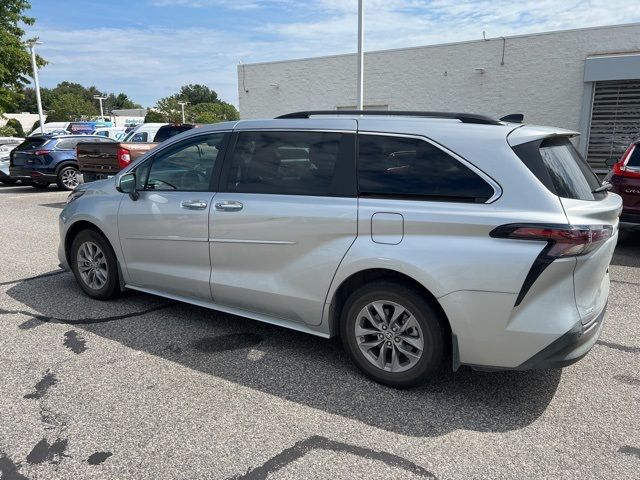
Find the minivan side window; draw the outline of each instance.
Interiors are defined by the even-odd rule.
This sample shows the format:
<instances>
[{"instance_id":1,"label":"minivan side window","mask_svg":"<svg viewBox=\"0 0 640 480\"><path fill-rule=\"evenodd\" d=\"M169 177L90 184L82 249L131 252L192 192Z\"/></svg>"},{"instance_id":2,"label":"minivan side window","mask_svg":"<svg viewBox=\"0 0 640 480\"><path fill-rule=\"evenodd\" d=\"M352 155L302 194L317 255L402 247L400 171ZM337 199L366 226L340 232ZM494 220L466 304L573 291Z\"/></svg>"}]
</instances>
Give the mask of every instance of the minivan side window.
<instances>
[{"instance_id":1,"label":"minivan side window","mask_svg":"<svg viewBox=\"0 0 640 480\"><path fill-rule=\"evenodd\" d=\"M262 131L258 132L239 132L227 176L226 191L244 193L326 196L355 196L355 164L354 160L355 146L355 135L334 132L298 131Z\"/></svg>"},{"instance_id":2,"label":"minivan side window","mask_svg":"<svg viewBox=\"0 0 640 480\"><path fill-rule=\"evenodd\" d=\"M418 198L428 200L436 200L466 202L485 202L495 194L493 187L471 169L439 148L422 139L393 136L360 134L359 139L358 168L358 185L360 195L377 197L398 196Z\"/></svg>"},{"instance_id":3,"label":"minivan side window","mask_svg":"<svg viewBox=\"0 0 640 480\"><path fill-rule=\"evenodd\" d=\"M225 133L217 133L199 136L181 142L165 150L159 152L152 160L147 174L147 161L136 170L137 175L146 175L147 179L144 183L146 190L163 191L209 191L215 164L222 149L225 137Z\"/></svg>"}]
</instances>

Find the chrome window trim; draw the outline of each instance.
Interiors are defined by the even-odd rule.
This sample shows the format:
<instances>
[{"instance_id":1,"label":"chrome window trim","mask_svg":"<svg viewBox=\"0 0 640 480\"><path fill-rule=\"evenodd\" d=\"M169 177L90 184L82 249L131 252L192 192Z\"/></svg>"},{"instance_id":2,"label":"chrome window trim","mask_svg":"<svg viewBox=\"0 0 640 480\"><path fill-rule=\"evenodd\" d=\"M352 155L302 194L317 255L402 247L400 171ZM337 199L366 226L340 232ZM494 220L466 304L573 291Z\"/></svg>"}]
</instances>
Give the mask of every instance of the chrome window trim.
<instances>
[{"instance_id":1,"label":"chrome window trim","mask_svg":"<svg viewBox=\"0 0 640 480\"><path fill-rule=\"evenodd\" d=\"M358 131L358 135L369 135L393 137L406 138L410 138L425 141L454 158L461 163L466 166L489 184L494 189L494 194L486 201L482 204L490 204L494 202L502 196L503 191L500 185L495 180L482 170L456 153L442 145L422 135L387 132ZM452 202L456 204L460 202Z\"/></svg>"}]
</instances>

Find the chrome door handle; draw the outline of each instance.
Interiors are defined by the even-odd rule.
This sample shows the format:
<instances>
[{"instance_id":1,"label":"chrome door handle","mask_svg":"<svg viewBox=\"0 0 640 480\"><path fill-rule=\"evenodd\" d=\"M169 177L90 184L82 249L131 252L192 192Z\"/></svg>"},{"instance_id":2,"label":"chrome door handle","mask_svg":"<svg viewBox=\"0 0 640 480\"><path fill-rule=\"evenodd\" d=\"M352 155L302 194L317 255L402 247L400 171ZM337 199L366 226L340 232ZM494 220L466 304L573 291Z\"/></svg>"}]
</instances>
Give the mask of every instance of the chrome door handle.
<instances>
[{"instance_id":1,"label":"chrome door handle","mask_svg":"<svg viewBox=\"0 0 640 480\"><path fill-rule=\"evenodd\" d=\"M208 205L206 201L198 200L185 200L180 203L181 207L186 209L195 210L201 210L206 209Z\"/></svg>"},{"instance_id":2,"label":"chrome door handle","mask_svg":"<svg viewBox=\"0 0 640 480\"><path fill-rule=\"evenodd\" d=\"M215 209L218 211L239 211L243 209L243 205L241 202L235 201L225 201L221 202L215 203Z\"/></svg>"}]
</instances>

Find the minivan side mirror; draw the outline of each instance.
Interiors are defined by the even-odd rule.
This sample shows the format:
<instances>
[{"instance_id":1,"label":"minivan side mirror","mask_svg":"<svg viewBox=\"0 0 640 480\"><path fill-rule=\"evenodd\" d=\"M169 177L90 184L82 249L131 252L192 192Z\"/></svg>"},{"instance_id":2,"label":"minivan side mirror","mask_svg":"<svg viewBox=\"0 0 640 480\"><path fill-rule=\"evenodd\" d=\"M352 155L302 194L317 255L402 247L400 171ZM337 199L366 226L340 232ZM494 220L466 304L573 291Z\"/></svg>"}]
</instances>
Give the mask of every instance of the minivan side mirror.
<instances>
[{"instance_id":1,"label":"minivan side mirror","mask_svg":"<svg viewBox=\"0 0 640 480\"><path fill-rule=\"evenodd\" d=\"M127 173L117 178L116 183L116 188L119 192L123 193L128 194L133 201L135 201L139 198L139 194L136 187L136 177L135 173Z\"/></svg>"},{"instance_id":2,"label":"minivan side mirror","mask_svg":"<svg viewBox=\"0 0 640 480\"><path fill-rule=\"evenodd\" d=\"M607 158L609 159L605 160L605 165L610 168L614 166L618 161L616 158Z\"/></svg>"}]
</instances>

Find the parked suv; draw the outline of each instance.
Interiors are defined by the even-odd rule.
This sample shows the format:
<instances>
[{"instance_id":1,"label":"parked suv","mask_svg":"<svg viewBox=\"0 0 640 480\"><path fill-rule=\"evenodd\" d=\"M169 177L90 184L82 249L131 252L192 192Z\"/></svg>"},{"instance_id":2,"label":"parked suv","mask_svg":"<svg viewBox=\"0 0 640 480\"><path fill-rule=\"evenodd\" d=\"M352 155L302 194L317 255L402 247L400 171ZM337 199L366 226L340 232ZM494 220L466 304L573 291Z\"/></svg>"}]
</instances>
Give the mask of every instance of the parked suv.
<instances>
[{"instance_id":1,"label":"parked suv","mask_svg":"<svg viewBox=\"0 0 640 480\"><path fill-rule=\"evenodd\" d=\"M79 173L76 155L76 147L79 142L108 143L114 143L114 140L100 136L82 135L62 135L58 136L41 135L27 137L16 149L11 152L9 169L11 177L31 185L36 188L47 188L50 184L55 182L61 190L71 190L79 184Z\"/></svg>"},{"instance_id":2,"label":"parked suv","mask_svg":"<svg viewBox=\"0 0 640 480\"><path fill-rule=\"evenodd\" d=\"M623 208L620 220L622 227L630 229L640 229L640 138L631 144L618 162L614 164L612 170L604 179L612 184L612 190L621 196L623 201Z\"/></svg>"},{"instance_id":3,"label":"parked suv","mask_svg":"<svg viewBox=\"0 0 640 480\"><path fill-rule=\"evenodd\" d=\"M355 364L374 381L404 388L424 382L449 359L454 370L463 364L483 369L520 369L562 367L586 355L600 334L609 290L608 268L616 244L621 198L603 188L569 140L576 133L561 129L506 123L479 115L408 112L339 111L290 114L277 119L220 123L177 135L109 179L79 186L71 195L60 217L60 263L72 270L80 287L92 298L109 299L126 287L325 337L339 335Z\"/></svg>"}]
</instances>

